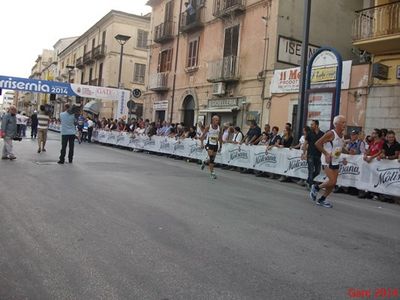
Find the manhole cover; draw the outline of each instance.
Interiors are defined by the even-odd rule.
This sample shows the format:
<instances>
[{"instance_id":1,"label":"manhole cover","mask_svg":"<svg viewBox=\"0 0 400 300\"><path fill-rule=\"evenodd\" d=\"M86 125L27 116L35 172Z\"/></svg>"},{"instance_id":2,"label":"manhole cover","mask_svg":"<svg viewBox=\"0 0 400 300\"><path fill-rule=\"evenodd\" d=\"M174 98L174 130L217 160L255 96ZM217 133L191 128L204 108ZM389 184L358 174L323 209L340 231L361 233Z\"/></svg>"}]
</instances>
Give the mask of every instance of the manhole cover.
<instances>
[{"instance_id":1,"label":"manhole cover","mask_svg":"<svg viewBox=\"0 0 400 300\"><path fill-rule=\"evenodd\" d=\"M35 163L38 165L57 165L57 162L53 161L36 161Z\"/></svg>"}]
</instances>

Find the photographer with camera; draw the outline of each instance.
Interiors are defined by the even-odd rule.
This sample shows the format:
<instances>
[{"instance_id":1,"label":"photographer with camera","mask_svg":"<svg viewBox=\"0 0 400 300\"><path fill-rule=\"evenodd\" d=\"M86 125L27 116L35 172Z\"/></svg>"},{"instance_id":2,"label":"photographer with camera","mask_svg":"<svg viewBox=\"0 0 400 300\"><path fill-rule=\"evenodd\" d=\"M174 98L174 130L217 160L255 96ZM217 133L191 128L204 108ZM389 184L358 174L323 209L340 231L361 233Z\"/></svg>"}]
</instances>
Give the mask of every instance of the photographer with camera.
<instances>
[{"instance_id":1,"label":"photographer with camera","mask_svg":"<svg viewBox=\"0 0 400 300\"><path fill-rule=\"evenodd\" d=\"M3 148L2 159L6 159L13 160L17 157L12 153L13 147L12 142L15 138L15 140L21 140L17 136L17 119L16 121L17 108L13 105L11 105L8 113L3 116L1 128L0 135L4 140L4 144Z\"/></svg>"},{"instance_id":2,"label":"photographer with camera","mask_svg":"<svg viewBox=\"0 0 400 300\"><path fill-rule=\"evenodd\" d=\"M72 163L73 159L74 151L74 142L76 135L76 130L75 115L77 111L76 106L72 106L71 110L69 104L65 104L65 111L60 114L61 126L61 138L62 146L58 164L64 164L66 152L67 145L69 144L69 148L68 159L69 163Z\"/></svg>"}]
</instances>

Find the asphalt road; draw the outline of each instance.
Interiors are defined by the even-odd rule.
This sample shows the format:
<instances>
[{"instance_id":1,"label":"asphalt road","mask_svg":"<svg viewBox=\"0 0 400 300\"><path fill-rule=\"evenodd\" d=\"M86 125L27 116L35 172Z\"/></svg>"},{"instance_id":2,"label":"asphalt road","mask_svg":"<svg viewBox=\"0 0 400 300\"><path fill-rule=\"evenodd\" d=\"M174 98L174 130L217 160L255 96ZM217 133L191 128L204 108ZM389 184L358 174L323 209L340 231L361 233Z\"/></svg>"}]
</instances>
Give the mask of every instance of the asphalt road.
<instances>
[{"instance_id":1,"label":"asphalt road","mask_svg":"<svg viewBox=\"0 0 400 300\"><path fill-rule=\"evenodd\" d=\"M316 206L309 200L305 189L294 184L217 169L218 180L213 180L194 163L142 153L137 153L94 144L76 144L74 164L56 165L61 144L58 135L51 133L46 153L37 154L36 142L29 139L15 144L16 161L0 161L0 299L186 299L355 299L349 296L349 289L370 290L372 300L376 288L400 288L400 206L336 193L331 199L334 207L329 209Z\"/></svg>"}]
</instances>

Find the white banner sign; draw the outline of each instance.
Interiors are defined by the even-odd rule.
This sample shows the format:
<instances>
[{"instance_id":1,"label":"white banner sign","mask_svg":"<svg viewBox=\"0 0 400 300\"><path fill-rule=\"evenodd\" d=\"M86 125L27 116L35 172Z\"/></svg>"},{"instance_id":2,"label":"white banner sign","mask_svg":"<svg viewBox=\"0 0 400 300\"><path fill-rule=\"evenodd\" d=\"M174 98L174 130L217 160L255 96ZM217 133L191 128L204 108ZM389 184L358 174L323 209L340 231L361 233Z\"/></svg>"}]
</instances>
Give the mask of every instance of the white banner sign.
<instances>
[{"instance_id":1,"label":"white banner sign","mask_svg":"<svg viewBox=\"0 0 400 300\"><path fill-rule=\"evenodd\" d=\"M221 151L216 158L216 162L224 164L278 174L286 176L306 179L308 174L307 165L307 161L301 159L301 155L302 151L296 150L274 148L266 153L266 146L250 146L242 145L224 144ZM348 164L340 166L340 174L337 185L354 187L363 190L367 190L383 194L400 195L400 163L396 160L390 160L374 161L368 164L363 159L361 155L342 155L347 158ZM132 148L180 156L188 158L203 160L207 157L206 151L200 147L200 141L189 139L177 140L172 138L168 138L155 136L151 138L144 136L135 136L128 133L100 131L94 131L93 139L99 142ZM323 172L318 176L319 180L324 180Z\"/></svg>"},{"instance_id":2,"label":"white banner sign","mask_svg":"<svg viewBox=\"0 0 400 300\"><path fill-rule=\"evenodd\" d=\"M271 93L299 93L300 75L300 67L295 68L286 69L280 70L275 70L274 75L271 82ZM332 73L333 65L323 67L319 66L313 68L311 84L320 86L322 84L326 85L335 81L336 77L333 78ZM351 71L352 61L343 61L342 80L342 84L341 88L344 90L349 88Z\"/></svg>"}]
</instances>

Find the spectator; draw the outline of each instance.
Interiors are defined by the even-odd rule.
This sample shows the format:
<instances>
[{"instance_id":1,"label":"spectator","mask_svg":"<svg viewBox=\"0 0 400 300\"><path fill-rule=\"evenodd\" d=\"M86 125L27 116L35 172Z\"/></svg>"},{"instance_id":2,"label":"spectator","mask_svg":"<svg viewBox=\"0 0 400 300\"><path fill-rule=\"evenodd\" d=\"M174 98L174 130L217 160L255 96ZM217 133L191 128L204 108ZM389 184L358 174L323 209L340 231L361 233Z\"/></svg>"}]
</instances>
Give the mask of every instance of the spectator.
<instances>
[{"instance_id":1,"label":"spectator","mask_svg":"<svg viewBox=\"0 0 400 300\"><path fill-rule=\"evenodd\" d=\"M240 127L234 127L234 134L232 140L230 142L235 144L239 144L241 143L243 139L243 135L241 131Z\"/></svg>"},{"instance_id":2,"label":"spectator","mask_svg":"<svg viewBox=\"0 0 400 300\"><path fill-rule=\"evenodd\" d=\"M147 136L151 138L153 136L157 134L156 122L155 124L155 122L151 122L149 126L149 129L147 133Z\"/></svg>"},{"instance_id":3,"label":"spectator","mask_svg":"<svg viewBox=\"0 0 400 300\"><path fill-rule=\"evenodd\" d=\"M277 146L280 148L289 148L292 146L293 142L293 137L291 131L291 129L285 128L283 134L282 138L281 138L280 142Z\"/></svg>"},{"instance_id":4,"label":"spectator","mask_svg":"<svg viewBox=\"0 0 400 300\"><path fill-rule=\"evenodd\" d=\"M309 126L305 126L303 129L303 135L300 137L299 142L297 145L290 147L292 149L297 149L304 150L305 141L306 137L310 134L311 128Z\"/></svg>"},{"instance_id":5,"label":"spectator","mask_svg":"<svg viewBox=\"0 0 400 300\"><path fill-rule=\"evenodd\" d=\"M368 149L364 155L364 161L368 162L368 163L372 161L373 159L378 157L381 155L383 146L384 145L384 141L382 138L382 131L379 129L374 129L371 135L372 140L370 144L369 145Z\"/></svg>"},{"instance_id":6,"label":"spectator","mask_svg":"<svg viewBox=\"0 0 400 300\"><path fill-rule=\"evenodd\" d=\"M272 149L275 146L279 145L280 143L281 138L279 134L278 135L279 129L279 127L275 126L272 128L272 132L267 149L268 150Z\"/></svg>"},{"instance_id":7,"label":"spectator","mask_svg":"<svg viewBox=\"0 0 400 300\"><path fill-rule=\"evenodd\" d=\"M255 144L260 144L262 138L264 141L263 145L265 145L268 143L265 143L265 140L266 138L269 144L269 140L271 137L270 126L269 124L265 124L263 133L261 135L258 139L259 140L256 140Z\"/></svg>"},{"instance_id":8,"label":"spectator","mask_svg":"<svg viewBox=\"0 0 400 300\"><path fill-rule=\"evenodd\" d=\"M33 114L31 116L31 138L36 138L37 136L38 120L37 115L37 111L35 110Z\"/></svg>"},{"instance_id":9,"label":"spectator","mask_svg":"<svg viewBox=\"0 0 400 300\"><path fill-rule=\"evenodd\" d=\"M93 130L95 124L94 123L90 117L87 118L88 130L87 139L88 143L91 143L91 141Z\"/></svg>"},{"instance_id":10,"label":"spectator","mask_svg":"<svg viewBox=\"0 0 400 300\"><path fill-rule=\"evenodd\" d=\"M247 145L255 145L255 143L257 140L261 135L261 130L259 126L257 124L254 120L250 122L250 128L244 139L244 143Z\"/></svg>"},{"instance_id":11,"label":"spectator","mask_svg":"<svg viewBox=\"0 0 400 300\"><path fill-rule=\"evenodd\" d=\"M350 140L347 140L345 145L344 152L351 155L355 155L364 154L365 152L365 143L361 140L359 138L359 131L356 129L355 129L351 131L350 136Z\"/></svg>"},{"instance_id":12,"label":"spectator","mask_svg":"<svg viewBox=\"0 0 400 300\"><path fill-rule=\"evenodd\" d=\"M319 120L312 120L311 125L311 129L310 133L306 137L304 146L303 150L303 154L302 158L307 159L308 167L308 176L307 183L309 189L314 183L314 178L320 174L321 168L321 152L316 148L315 144L324 134L319 128Z\"/></svg>"},{"instance_id":13,"label":"spectator","mask_svg":"<svg viewBox=\"0 0 400 300\"><path fill-rule=\"evenodd\" d=\"M60 114L61 124L61 142L62 146L59 159L58 164L64 164L66 152L67 145L69 145L69 149L68 158L70 164L73 160L74 150L74 143L76 132L75 120L75 116L70 108L69 104L64 105L65 111Z\"/></svg>"},{"instance_id":14,"label":"spectator","mask_svg":"<svg viewBox=\"0 0 400 300\"><path fill-rule=\"evenodd\" d=\"M197 138L196 137L196 128L195 126L191 126L189 129L189 131L187 137L193 139Z\"/></svg>"},{"instance_id":15,"label":"spectator","mask_svg":"<svg viewBox=\"0 0 400 300\"><path fill-rule=\"evenodd\" d=\"M17 122L16 118L17 110L15 106L11 105L9 108L9 112L5 114L2 118L1 128L0 132L0 136L4 139L3 151L2 155L2 159L7 159L12 160L16 159L16 157L13 153L13 145L12 143L14 138L17 137Z\"/></svg>"},{"instance_id":16,"label":"spectator","mask_svg":"<svg viewBox=\"0 0 400 300\"><path fill-rule=\"evenodd\" d=\"M400 157L400 143L396 141L395 132L391 130L389 132L388 130L386 137L387 141L384 143L381 155L380 157L383 159L394 160Z\"/></svg>"},{"instance_id":17,"label":"spectator","mask_svg":"<svg viewBox=\"0 0 400 300\"><path fill-rule=\"evenodd\" d=\"M49 117L46 113L44 105L40 105L40 111L37 117L38 121L38 153L41 153L41 151L46 152L45 145L46 145L48 128L49 124Z\"/></svg>"}]
</instances>

